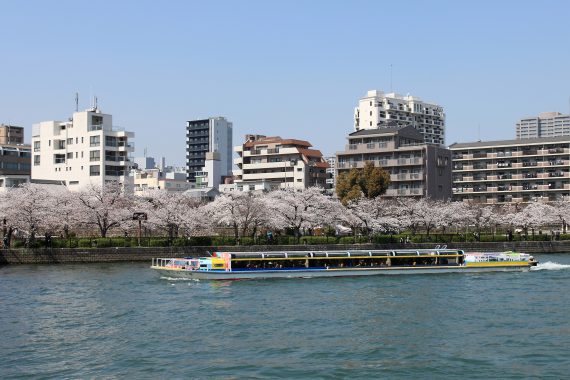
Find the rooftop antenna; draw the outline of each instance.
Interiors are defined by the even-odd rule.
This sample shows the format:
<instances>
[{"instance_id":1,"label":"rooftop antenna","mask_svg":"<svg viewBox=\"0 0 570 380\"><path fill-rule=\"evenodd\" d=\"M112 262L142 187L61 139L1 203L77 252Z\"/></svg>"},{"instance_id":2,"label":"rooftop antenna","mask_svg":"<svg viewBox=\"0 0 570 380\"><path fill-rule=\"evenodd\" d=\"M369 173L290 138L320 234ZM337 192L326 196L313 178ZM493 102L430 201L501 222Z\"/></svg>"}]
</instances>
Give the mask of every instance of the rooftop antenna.
<instances>
[{"instance_id":1,"label":"rooftop antenna","mask_svg":"<svg viewBox=\"0 0 570 380\"><path fill-rule=\"evenodd\" d=\"M98 100L96 96L94 96L94 109L97 110L98 108Z\"/></svg>"},{"instance_id":2,"label":"rooftop antenna","mask_svg":"<svg viewBox=\"0 0 570 380\"><path fill-rule=\"evenodd\" d=\"M478 123L478 141L481 141L480 134L480 123Z\"/></svg>"},{"instance_id":3,"label":"rooftop antenna","mask_svg":"<svg viewBox=\"0 0 570 380\"><path fill-rule=\"evenodd\" d=\"M147 149L145 146L144 151L144 156L146 159L147 155Z\"/></svg>"},{"instance_id":4,"label":"rooftop antenna","mask_svg":"<svg viewBox=\"0 0 570 380\"><path fill-rule=\"evenodd\" d=\"M75 95L75 112L78 112L78 100L79 102L78 92L76 92Z\"/></svg>"}]
</instances>

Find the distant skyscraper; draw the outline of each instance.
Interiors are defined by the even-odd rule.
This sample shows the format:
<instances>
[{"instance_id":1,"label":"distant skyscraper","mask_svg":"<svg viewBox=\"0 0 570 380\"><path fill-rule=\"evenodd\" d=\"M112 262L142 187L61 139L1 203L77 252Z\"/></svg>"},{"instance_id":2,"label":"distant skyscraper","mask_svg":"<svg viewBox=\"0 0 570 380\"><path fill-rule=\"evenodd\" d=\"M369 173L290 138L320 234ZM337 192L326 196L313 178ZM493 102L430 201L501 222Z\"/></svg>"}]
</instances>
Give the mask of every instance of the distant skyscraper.
<instances>
[{"instance_id":1,"label":"distant skyscraper","mask_svg":"<svg viewBox=\"0 0 570 380\"><path fill-rule=\"evenodd\" d=\"M206 153L211 152L218 152L220 156L220 172L221 176L231 175L232 169L232 146L233 148L232 132L233 128L232 123L223 117L214 117L212 118L188 121L186 129L187 135L186 161L187 179L190 182L196 182L196 172L202 172L206 162Z\"/></svg>"},{"instance_id":2,"label":"distant skyscraper","mask_svg":"<svg viewBox=\"0 0 570 380\"><path fill-rule=\"evenodd\" d=\"M359 105L355 108L354 121L355 130L383 128L396 128L410 125L416 128L424 137L424 141L428 143L433 143L441 145L445 145L445 116L443 108L437 104L424 102L420 98L411 96L404 96L394 93L386 93L376 90L367 91L367 95L359 100Z\"/></svg>"},{"instance_id":3,"label":"distant skyscraper","mask_svg":"<svg viewBox=\"0 0 570 380\"><path fill-rule=\"evenodd\" d=\"M143 157L135 157L134 159L134 163L137 167L138 169L143 170L152 169L156 168L155 158L151 157L145 156Z\"/></svg>"},{"instance_id":4,"label":"distant skyscraper","mask_svg":"<svg viewBox=\"0 0 570 380\"><path fill-rule=\"evenodd\" d=\"M523 139L545 137L549 137L570 136L570 115L566 115L556 112L548 112L539 114L537 117L523 118L516 125L516 139Z\"/></svg>"}]
</instances>

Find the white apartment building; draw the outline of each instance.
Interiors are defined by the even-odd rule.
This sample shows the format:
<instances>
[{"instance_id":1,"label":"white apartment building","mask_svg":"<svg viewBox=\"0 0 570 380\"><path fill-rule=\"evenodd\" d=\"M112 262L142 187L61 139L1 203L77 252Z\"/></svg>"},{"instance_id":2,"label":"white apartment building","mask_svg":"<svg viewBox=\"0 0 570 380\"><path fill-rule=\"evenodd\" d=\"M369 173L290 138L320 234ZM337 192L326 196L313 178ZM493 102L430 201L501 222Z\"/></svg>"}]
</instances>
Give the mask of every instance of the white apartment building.
<instances>
[{"instance_id":1,"label":"white apartment building","mask_svg":"<svg viewBox=\"0 0 570 380\"><path fill-rule=\"evenodd\" d=\"M215 152L219 153L219 172L221 176L226 176L231 175L232 169L233 124L223 117L213 117L206 119L187 121L186 130L186 151L187 180L190 182L196 182L196 173L205 171L203 169L206 165L206 154L209 152ZM214 183L220 179L213 179Z\"/></svg>"},{"instance_id":2,"label":"white apartment building","mask_svg":"<svg viewBox=\"0 0 570 380\"><path fill-rule=\"evenodd\" d=\"M302 189L314 186L326 187L326 170L329 166L319 150L309 149L312 145L307 141L292 139L283 139L279 137L268 137L261 135L246 135L245 143L234 148L239 157L234 159L234 163L239 167L234 172L234 182L237 189L246 189L256 190L260 188L268 187L272 189L279 188L289 188ZM253 184L253 189L249 186Z\"/></svg>"},{"instance_id":3,"label":"white apartment building","mask_svg":"<svg viewBox=\"0 0 570 380\"><path fill-rule=\"evenodd\" d=\"M109 181L118 181L128 188L132 188L132 178L128 175L133 162L129 154L135 150L131 139L135 137L133 132L127 132L112 125L112 116L108 114L102 114L98 108L92 108L81 112L75 112L69 121L46 121L33 125L32 142L32 182L63 183L71 190L78 190L90 183L101 185Z\"/></svg>"},{"instance_id":4,"label":"white apartment building","mask_svg":"<svg viewBox=\"0 0 570 380\"><path fill-rule=\"evenodd\" d=\"M547 137L551 137L570 136L570 114L564 115L558 112L548 112L539 114L537 117L522 118L516 125L516 139L525 139Z\"/></svg>"},{"instance_id":5,"label":"white apartment building","mask_svg":"<svg viewBox=\"0 0 570 380\"><path fill-rule=\"evenodd\" d=\"M354 124L355 130L398 127L413 126L423 135L425 143L432 143L441 145L445 145L445 114L442 107L433 103L423 102L420 98L408 95L404 96L394 93L387 93L377 90L370 90L364 97L359 100L359 105L355 108L354 119Z\"/></svg>"},{"instance_id":6,"label":"white apartment building","mask_svg":"<svg viewBox=\"0 0 570 380\"><path fill-rule=\"evenodd\" d=\"M332 190L330 191L334 191L336 184L336 172L337 168L336 161L336 156L329 156L331 157L326 157L325 160L328 164L330 166L326 170L327 175L326 182L327 185L326 188Z\"/></svg>"}]
</instances>

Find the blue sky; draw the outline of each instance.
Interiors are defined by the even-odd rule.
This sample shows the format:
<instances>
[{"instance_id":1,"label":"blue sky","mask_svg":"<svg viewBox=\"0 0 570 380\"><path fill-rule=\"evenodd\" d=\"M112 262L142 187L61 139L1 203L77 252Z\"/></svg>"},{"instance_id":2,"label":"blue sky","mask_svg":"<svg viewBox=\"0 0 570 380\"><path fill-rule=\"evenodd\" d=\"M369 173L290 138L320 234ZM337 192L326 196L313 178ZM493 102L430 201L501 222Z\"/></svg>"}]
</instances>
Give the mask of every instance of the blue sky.
<instances>
[{"instance_id":1,"label":"blue sky","mask_svg":"<svg viewBox=\"0 0 570 380\"><path fill-rule=\"evenodd\" d=\"M25 126L29 142L32 124L44 120L65 120L74 110L74 92L80 93L80 108L88 108L90 94L97 95L102 112L113 114L115 124L136 133L136 155L141 155L145 146L153 157L166 156L168 163L185 164L185 120L220 115L234 121L234 146L241 142L246 132L305 139L328 155L344 148L346 135L352 131L353 108L368 89L390 90L390 63L393 66L393 90L442 104L447 114L447 142L513 138L517 119L547 111L569 112L570 84L570 1L403 1L124 1L0 1L2 28L0 35L0 122Z\"/></svg>"}]
</instances>

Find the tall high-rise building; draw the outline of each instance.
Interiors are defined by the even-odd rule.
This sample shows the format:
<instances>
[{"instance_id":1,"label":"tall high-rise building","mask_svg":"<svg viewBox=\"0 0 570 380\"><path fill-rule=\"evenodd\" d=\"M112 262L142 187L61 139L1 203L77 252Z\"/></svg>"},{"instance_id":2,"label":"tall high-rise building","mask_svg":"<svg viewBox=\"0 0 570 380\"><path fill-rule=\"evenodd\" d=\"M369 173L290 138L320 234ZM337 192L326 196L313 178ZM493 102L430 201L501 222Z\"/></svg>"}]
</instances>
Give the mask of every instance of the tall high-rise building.
<instances>
[{"instance_id":1,"label":"tall high-rise building","mask_svg":"<svg viewBox=\"0 0 570 380\"><path fill-rule=\"evenodd\" d=\"M355 131L366 129L387 128L395 128L413 125L422 134L426 143L432 143L441 145L445 145L445 114L442 107L433 103L423 102L420 98L408 95L404 96L394 93L386 93L376 90L367 91L367 95L360 99L358 105L355 109L354 118L354 123Z\"/></svg>"},{"instance_id":2,"label":"tall high-rise building","mask_svg":"<svg viewBox=\"0 0 570 380\"><path fill-rule=\"evenodd\" d=\"M132 188L132 178L128 175L132 164L132 158L128 155L134 151L134 146L131 140L134 136L134 132L127 132L112 125L112 115L102 113L98 108L94 107L85 111L75 112L69 121L46 121L33 125L32 142L32 182L57 183L64 184L71 190L79 190L84 186L90 184L102 185L109 181L118 181L127 188Z\"/></svg>"},{"instance_id":3,"label":"tall high-rise building","mask_svg":"<svg viewBox=\"0 0 570 380\"><path fill-rule=\"evenodd\" d=\"M551 137L570 136L570 114L566 115L556 112L548 112L539 114L537 117L522 118L516 125L516 139L523 139L547 137Z\"/></svg>"},{"instance_id":4,"label":"tall high-rise building","mask_svg":"<svg viewBox=\"0 0 570 380\"><path fill-rule=\"evenodd\" d=\"M220 163L219 167L221 176L231 175L232 169L232 149L233 145L232 134L233 128L232 123L223 117L212 117L212 118L189 121L187 121L186 132L186 140L187 144L186 153L186 160L187 180L190 182L196 182L196 172L202 172L206 162L206 153L211 152L218 152Z\"/></svg>"}]
</instances>

